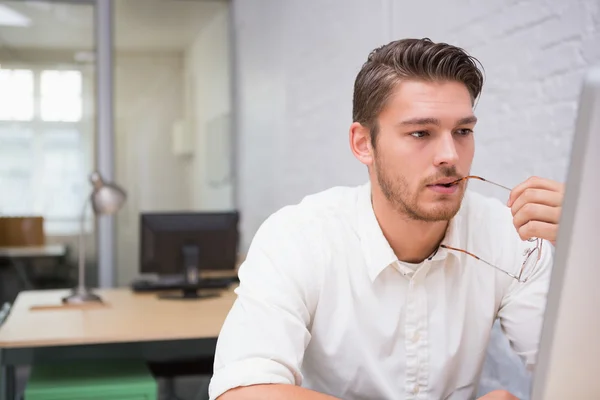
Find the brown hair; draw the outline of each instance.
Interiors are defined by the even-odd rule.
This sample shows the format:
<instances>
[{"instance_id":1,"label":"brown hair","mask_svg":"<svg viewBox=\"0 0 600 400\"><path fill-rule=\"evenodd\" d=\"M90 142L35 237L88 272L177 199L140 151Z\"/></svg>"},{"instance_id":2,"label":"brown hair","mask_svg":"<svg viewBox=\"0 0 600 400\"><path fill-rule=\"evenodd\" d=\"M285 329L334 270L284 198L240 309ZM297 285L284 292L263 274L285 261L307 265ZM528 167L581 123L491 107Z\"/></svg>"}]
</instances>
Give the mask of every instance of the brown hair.
<instances>
[{"instance_id":1,"label":"brown hair","mask_svg":"<svg viewBox=\"0 0 600 400\"><path fill-rule=\"evenodd\" d=\"M474 103L480 94L483 86L483 73L477 67L478 60L468 54L461 48L444 43L434 43L428 38L421 39L404 39L391 42L372 51L363 65L355 80L353 102L353 121L358 122L370 129L372 144L374 148L378 131L377 117L385 105L395 86L402 79L413 79L429 81L451 80L461 82L465 84Z\"/></svg>"}]
</instances>

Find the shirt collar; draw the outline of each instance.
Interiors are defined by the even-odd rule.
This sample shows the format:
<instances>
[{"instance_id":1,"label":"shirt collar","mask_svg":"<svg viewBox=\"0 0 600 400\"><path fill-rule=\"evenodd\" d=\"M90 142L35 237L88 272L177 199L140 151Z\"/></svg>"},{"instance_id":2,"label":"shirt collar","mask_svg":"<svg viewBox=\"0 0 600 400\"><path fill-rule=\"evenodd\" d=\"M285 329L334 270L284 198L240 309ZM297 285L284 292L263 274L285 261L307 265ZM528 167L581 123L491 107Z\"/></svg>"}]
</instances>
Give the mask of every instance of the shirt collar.
<instances>
[{"instance_id":1,"label":"shirt collar","mask_svg":"<svg viewBox=\"0 0 600 400\"><path fill-rule=\"evenodd\" d=\"M360 240L362 252L364 255L370 279L372 283L383 270L398 260L393 250L384 235L374 213L372 204L371 187L370 181L359 187L359 191L357 207L358 235ZM461 226L463 202L461 209L457 214L450 222L444 239L441 243L454 247L461 248L462 236L460 233ZM449 253L456 256L455 252L440 247L429 259L435 261L445 259Z\"/></svg>"}]
</instances>

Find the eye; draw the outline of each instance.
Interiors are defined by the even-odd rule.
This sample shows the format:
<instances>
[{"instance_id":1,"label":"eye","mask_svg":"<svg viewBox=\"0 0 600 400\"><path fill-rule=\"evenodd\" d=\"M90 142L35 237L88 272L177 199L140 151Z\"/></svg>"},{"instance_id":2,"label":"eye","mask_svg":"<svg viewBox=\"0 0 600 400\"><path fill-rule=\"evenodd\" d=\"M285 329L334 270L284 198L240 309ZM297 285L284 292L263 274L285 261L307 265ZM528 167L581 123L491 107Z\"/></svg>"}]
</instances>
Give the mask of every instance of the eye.
<instances>
[{"instance_id":1,"label":"eye","mask_svg":"<svg viewBox=\"0 0 600 400\"><path fill-rule=\"evenodd\" d=\"M468 136L472 134L474 130L466 128L464 129L460 129L456 131L457 134L461 136Z\"/></svg>"},{"instance_id":2,"label":"eye","mask_svg":"<svg viewBox=\"0 0 600 400\"><path fill-rule=\"evenodd\" d=\"M416 131L418 132L414 132L410 133L410 135L416 138L422 138L429 135L429 133L425 131Z\"/></svg>"}]
</instances>

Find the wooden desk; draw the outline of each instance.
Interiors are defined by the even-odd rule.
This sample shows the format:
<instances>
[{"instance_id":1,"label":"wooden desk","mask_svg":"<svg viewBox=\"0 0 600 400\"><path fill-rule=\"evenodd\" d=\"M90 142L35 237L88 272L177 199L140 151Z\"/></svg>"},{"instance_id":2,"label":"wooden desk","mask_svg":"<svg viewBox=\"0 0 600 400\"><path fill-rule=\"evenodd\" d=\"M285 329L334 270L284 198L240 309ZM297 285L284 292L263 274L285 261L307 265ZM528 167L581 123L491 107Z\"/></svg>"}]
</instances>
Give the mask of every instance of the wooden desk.
<instances>
[{"instance_id":1,"label":"wooden desk","mask_svg":"<svg viewBox=\"0 0 600 400\"><path fill-rule=\"evenodd\" d=\"M10 264L15 270L19 278L26 289L33 289L33 286L27 274L27 263L33 259L48 258L54 258L63 261L67 254L67 246L60 244L55 245L35 246L9 247L4 247L0 246L0 258L8 259Z\"/></svg>"},{"instance_id":2,"label":"wooden desk","mask_svg":"<svg viewBox=\"0 0 600 400\"><path fill-rule=\"evenodd\" d=\"M0 329L0 365L3 369L0 385L0 400L12 399L14 394L14 366L36 362L79 359L134 358L157 362L176 360L188 360L214 355L216 340L225 319L235 299L233 288L223 291L219 297L196 300L161 300L154 294L148 293L140 294L134 293L128 288L96 291L106 302L105 306L60 307L60 299L67 294L67 290L37 291L26 291L19 294L8 317Z\"/></svg>"},{"instance_id":3,"label":"wooden desk","mask_svg":"<svg viewBox=\"0 0 600 400\"><path fill-rule=\"evenodd\" d=\"M66 255L66 245L56 244L58 245L33 246L11 247L6 247L0 246L0 257L13 258L32 258L55 257L62 257Z\"/></svg>"}]
</instances>

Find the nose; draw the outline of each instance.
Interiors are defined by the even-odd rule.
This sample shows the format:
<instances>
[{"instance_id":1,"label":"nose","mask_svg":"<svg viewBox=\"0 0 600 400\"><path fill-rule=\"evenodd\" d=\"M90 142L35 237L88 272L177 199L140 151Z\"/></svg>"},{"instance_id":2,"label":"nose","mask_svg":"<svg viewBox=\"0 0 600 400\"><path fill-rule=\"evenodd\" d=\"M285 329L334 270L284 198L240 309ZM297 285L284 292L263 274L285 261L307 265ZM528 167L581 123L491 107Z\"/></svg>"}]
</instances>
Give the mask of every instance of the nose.
<instances>
[{"instance_id":1,"label":"nose","mask_svg":"<svg viewBox=\"0 0 600 400\"><path fill-rule=\"evenodd\" d=\"M452 134L445 134L439 136L434 161L434 166L453 166L457 164L458 160L458 155L454 138Z\"/></svg>"}]
</instances>

